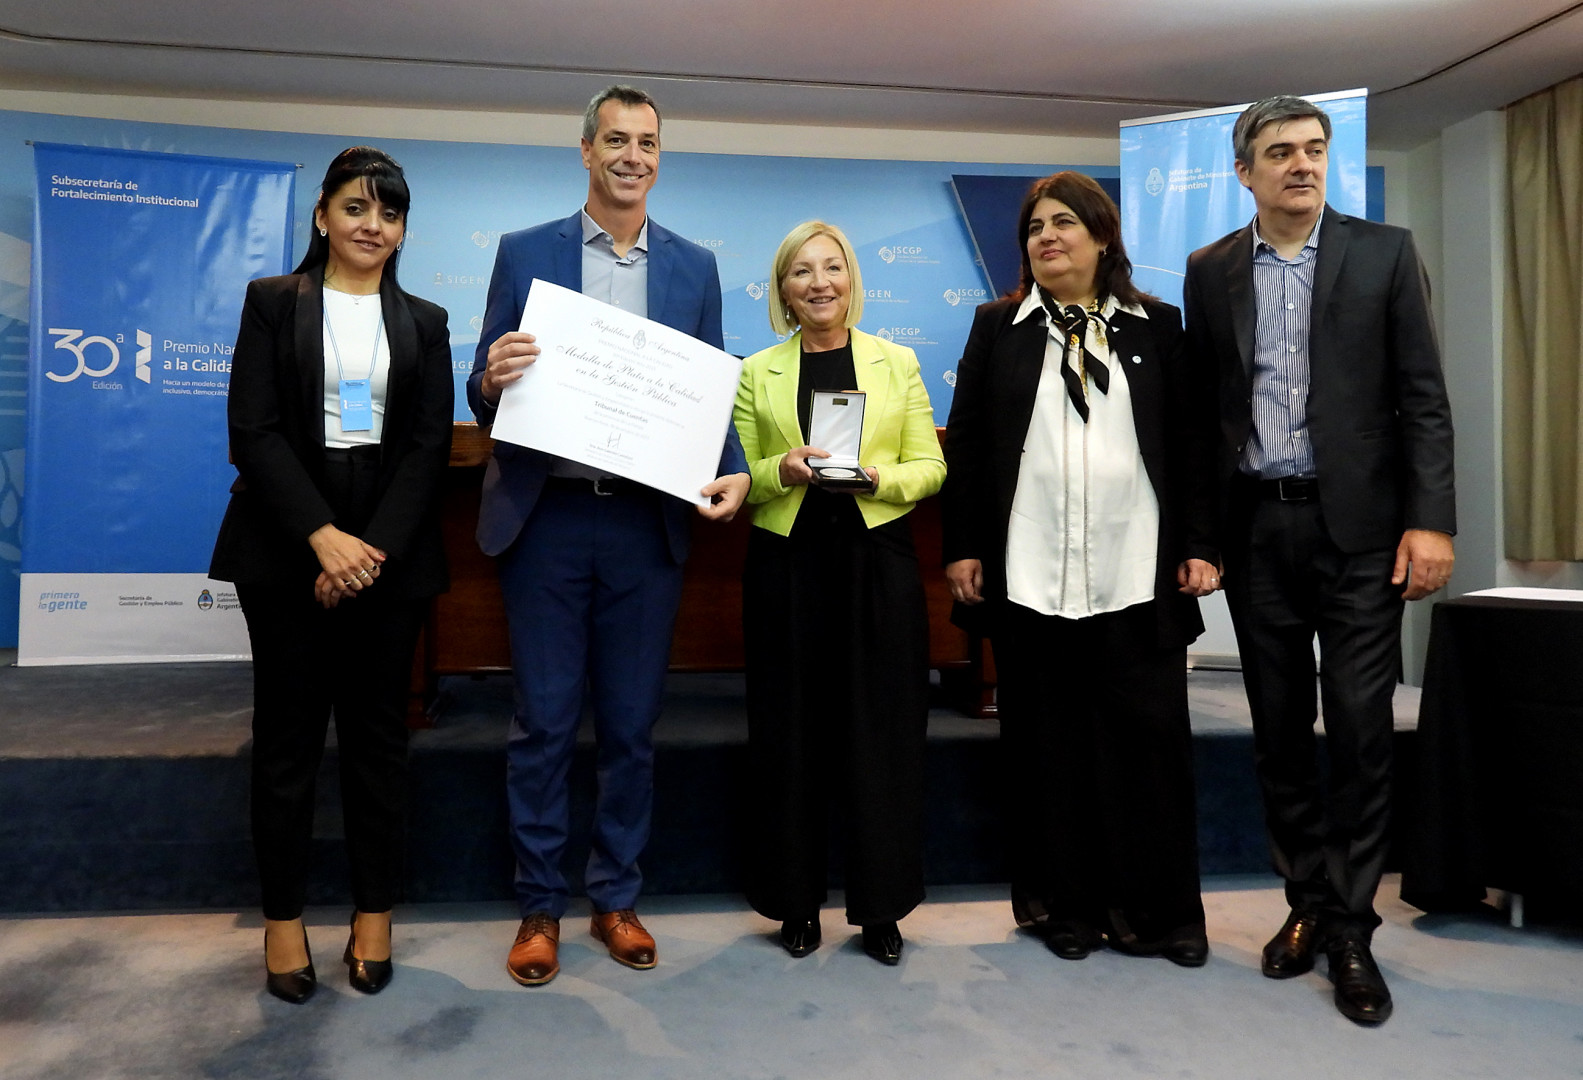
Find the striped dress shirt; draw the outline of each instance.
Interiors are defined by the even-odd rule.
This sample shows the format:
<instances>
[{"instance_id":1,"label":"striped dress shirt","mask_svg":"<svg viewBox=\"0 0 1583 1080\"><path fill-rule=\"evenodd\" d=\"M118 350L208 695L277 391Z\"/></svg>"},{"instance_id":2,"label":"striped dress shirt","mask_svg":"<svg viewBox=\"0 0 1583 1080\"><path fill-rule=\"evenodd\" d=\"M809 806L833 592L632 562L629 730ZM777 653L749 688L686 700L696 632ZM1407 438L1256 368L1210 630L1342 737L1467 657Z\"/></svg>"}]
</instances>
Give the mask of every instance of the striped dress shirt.
<instances>
[{"instance_id":1,"label":"striped dress shirt","mask_svg":"<svg viewBox=\"0 0 1583 1080\"><path fill-rule=\"evenodd\" d=\"M1317 220L1302 250L1291 260L1284 259L1259 235L1256 217L1253 224L1253 270L1256 318L1252 403L1254 430L1246 446L1240 469L1245 473L1267 479L1315 475L1315 463L1307 425L1307 404L1310 378L1309 341L1312 294L1320 224Z\"/></svg>"}]
</instances>

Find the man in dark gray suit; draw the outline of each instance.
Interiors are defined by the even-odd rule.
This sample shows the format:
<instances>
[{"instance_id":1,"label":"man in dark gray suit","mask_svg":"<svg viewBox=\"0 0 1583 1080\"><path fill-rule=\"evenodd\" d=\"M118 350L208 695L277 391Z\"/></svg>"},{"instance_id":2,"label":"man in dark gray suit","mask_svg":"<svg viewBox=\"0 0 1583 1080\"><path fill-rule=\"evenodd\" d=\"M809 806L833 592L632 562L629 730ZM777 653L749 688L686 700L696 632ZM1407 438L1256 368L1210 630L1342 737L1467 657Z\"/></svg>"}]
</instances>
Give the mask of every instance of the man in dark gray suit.
<instances>
[{"instance_id":1,"label":"man in dark gray suit","mask_svg":"<svg viewBox=\"0 0 1583 1080\"><path fill-rule=\"evenodd\" d=\"M1392 999L1369 949L1379 918L1372 905L1388 847L1393 692L1400 670L1400 627L1404 604L1441 589L1452 571L1455 523L1452 428L1424 273L1409 232L1344 215L1324 204L1331 122L1321 108L1284 95L1250 105L1233 128L1237 175L1254 196L1257 212L1251 224L1190 255L1184 292L1188 345L1205 408L1218 408L1221 436L1217 459L1225 581L1254 723L1257 762L1274 865L1285 880L1291 916L1263 951L1261 971L1278 980L1310 971L1317 950L1327 951L1337 1008L1355 1022L1378 1025L1391 1015ZM1317 763L1314 640L1317 634L1329 779L1327 800Z\"/></svg>"}]
</instances>

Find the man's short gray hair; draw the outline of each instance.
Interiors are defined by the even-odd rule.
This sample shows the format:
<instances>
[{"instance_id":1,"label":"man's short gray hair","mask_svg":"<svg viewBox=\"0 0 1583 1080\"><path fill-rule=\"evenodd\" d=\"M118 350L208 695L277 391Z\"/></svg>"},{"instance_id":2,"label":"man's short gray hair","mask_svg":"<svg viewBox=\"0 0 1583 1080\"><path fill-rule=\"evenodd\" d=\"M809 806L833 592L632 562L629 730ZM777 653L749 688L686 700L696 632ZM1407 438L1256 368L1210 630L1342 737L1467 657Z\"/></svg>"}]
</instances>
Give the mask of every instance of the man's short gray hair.
<instances>
[{"instance_id":1,"label":"man's short gray hair","mask_svg":"<svg viewBox=\"0 0 1583 1080\"><path fill-rule=\"evenodd\" d=\"M597 133L599 110L605 102L613 100L627 106L637 106L646 105L654 111L656 119L656 131L658 132L660 121L660 111L654 99L646 91L627 85L615 84L606 88L592 98L585 110L583 120L582 139L591 143Z\"/></svg>"},{"instance_id":2,"label":"man's short gray hair","mask_svg":"<svg viewBox=\"0 0 1583 1080\"><path fill-rule=\"evenodd\" d=\"M1270 123L1284 123L1299 119L1314 118L1320 122L1327 144L1332 136L1332 126L1328 113L1306 99L1291 95L1277 95L1260 100L1247 107L1238 118L1233 129L1232 138L1236 159L1249 166L1253 165L1253 144L1260 131Z\"/></svg>"}]
</instances>

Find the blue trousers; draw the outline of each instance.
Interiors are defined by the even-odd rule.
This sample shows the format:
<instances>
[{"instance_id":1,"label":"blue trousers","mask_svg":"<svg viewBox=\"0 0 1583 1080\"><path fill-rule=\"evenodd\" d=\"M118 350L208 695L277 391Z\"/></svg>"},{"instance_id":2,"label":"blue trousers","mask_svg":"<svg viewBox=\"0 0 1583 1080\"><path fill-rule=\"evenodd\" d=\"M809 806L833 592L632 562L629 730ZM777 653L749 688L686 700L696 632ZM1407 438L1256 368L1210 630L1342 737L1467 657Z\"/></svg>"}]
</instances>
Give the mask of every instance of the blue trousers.
<instances>
[{"instance_id":1,"label":"blue trousers","mask_svg":"<svg viewBox=\"0 0 1583 1080\"><path fill-rule=\"evenodd\" d=\"M587 893L597 912L634 907L643 881L637 861L649 837L653 798L653 726L659 715L683 571L671 556L658 492L607 496L550 486L541 495L516 542L498 558L512 653L516 705L507 745L507 787L512 842L517 863L515 887L523 916L539 910L560 918L568 907L569 887L561 865L569 829L568 778L587 689L592 704L597 742L597 798L591 850L584 880Z\"/></svg>"}]
</instances>

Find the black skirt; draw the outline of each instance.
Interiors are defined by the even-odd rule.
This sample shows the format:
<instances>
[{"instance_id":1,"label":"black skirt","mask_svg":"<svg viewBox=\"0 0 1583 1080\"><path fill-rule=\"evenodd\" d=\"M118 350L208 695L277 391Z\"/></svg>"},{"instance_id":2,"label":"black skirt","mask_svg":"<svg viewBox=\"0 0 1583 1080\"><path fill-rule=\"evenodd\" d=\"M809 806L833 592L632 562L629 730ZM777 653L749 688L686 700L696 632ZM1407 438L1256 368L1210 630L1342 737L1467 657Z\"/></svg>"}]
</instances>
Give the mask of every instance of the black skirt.
<instances>
[{"instance_id":1,"label":"black skirt","mask_svg":"<svg viewBox=\"0 0 1583 1080\"><path fill-rule=\"evenodd\" d=\"M848 921L858 926L899 920L923 899L922 834L923 772L928 703L927 612L907 517L867 529L852 496L810 487L789 538L755 527L750 538L743 586L752 800L750 901L761 914L776 920L811 917L825 900L829 871L828 827L834 807L841 838Z\"/></svg>"}]
</instances>

